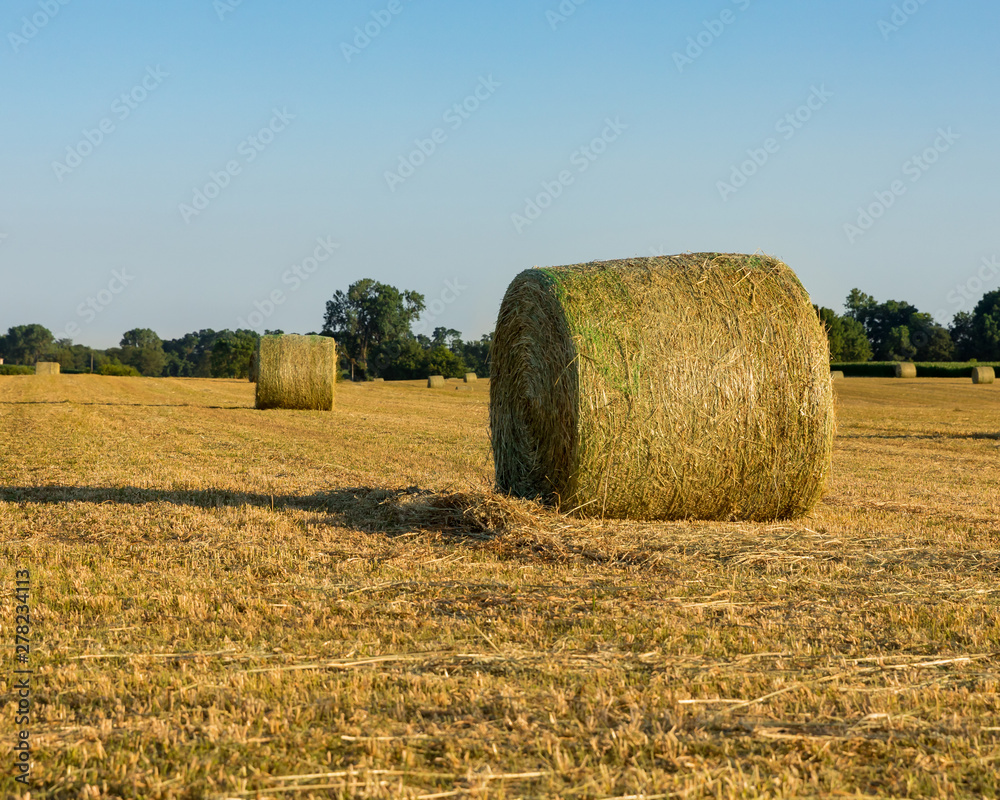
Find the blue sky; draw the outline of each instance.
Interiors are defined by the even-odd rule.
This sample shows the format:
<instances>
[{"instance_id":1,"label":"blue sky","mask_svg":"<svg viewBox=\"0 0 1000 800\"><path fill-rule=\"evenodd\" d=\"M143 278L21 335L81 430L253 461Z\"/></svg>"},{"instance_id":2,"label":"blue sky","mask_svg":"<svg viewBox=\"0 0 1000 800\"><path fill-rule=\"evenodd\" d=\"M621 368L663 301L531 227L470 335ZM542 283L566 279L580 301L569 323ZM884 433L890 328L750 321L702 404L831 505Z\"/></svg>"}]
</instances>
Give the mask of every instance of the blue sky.
<instances>
[{"instance_id":1,"label":"blue sky","mask_svg":"<svg viewBox=\"0 0 1000 800\"><path fill-rule=\"evenodd\" d=\"M366 2L183 0L161 5L109 0L9 0L0 13L0 137L0 275L0 329L33 322L92 346L114 346L126 329L150 326L166 339L200 328L319 330L327 298L366 276L426 295L425 327L454 327L471 339L492 329L504 288L525 267L688 251L767 252L787 261L819 304L837 308L855 285L880 299L905 299L945 321L1000 284L998 109L1000 6L985 2L817 0L710 0L691 2L377 0Z\"/></svg>"}]
</instances>

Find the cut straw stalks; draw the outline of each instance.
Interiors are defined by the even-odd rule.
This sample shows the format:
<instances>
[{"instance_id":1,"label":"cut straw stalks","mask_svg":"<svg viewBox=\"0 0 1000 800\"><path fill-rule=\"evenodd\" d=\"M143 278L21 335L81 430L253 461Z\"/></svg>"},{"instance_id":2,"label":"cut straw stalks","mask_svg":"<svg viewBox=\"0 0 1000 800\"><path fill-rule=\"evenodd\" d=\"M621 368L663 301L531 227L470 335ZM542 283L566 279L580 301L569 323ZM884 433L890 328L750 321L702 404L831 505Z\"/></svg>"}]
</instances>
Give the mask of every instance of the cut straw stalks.
<instances>
[{"instance_id":1,"label":"cut straw stalks","mask_svg":"<svg viewBox=\"0 0 1000 800\"><path fill-rule=\"evenodd\" d=\"M985 367L974 367L971 371L971 376L973 384L993 384L995 381L995 371L993 367L987 366Z\"/></svg>"},{"instance_id":2,"label":"cut straw stalks","mask_svg":"<svg viewBox=\"0 0 1000 800\"><path fill-rule=\"evenodd\" d=\"M287 409L331 411L333 407L337 365L336 344L332 338L320 336L274 335L260 337L257 354L256 408L261 409Z\"/></svg>"},{"instance_id":3,"label":"cut straw stalks","mask_svg":"<svg viewBox=\"0 0 1000 800\"><path fill-rule=\"evenodd\" d=\"M830 467L834 426L833 394L827 338L803 287L788 266L770 257L703 253L527 270L513 280L501 304L492 353L490 396L491 433L498 489L516 496L541 500L577 515L641 519L714 519L773 520L805 515L820 497Z\"/></svg>"}]
</instances>

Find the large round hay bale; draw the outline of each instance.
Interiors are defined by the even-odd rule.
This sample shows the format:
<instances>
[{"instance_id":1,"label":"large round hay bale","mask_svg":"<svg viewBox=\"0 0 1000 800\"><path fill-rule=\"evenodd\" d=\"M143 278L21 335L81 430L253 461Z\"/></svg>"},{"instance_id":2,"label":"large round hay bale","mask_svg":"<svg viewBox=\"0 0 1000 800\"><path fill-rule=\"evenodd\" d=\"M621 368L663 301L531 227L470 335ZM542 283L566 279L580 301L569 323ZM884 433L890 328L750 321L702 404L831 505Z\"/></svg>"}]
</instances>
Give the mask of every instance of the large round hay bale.
<instances>
[{"instance_id":1,"label":"large round hay bale","mask_svg":"<svg viewBox=\"0 0 1000 800\"><path fill-rule=\"evenodd\" d=\"M894 364L894 369L895 377L909 379L917 377L917 369L914 363L907 362Z\"/></svg>"},{"instance_id":2,"label":"large round hay bale","mask_svg":"<svg viewBox=\"0 0 1000 800\"><path fill-rule=\"evenodd\" d=\"M492 351L490 422L498 488L514 495L546 501L582 515L642 519L719 519L770 520L803 515L819 500L830 465L834 427L833 396L827 337L800 282L786 265L771 257L703 253L527 270L514 278L500 307Z\"/></svg>"},{"instance_id":3,"label":"large round hay bale","mask_svg":"<svg viewBox=\"0 0 1000 800\"><path fill-rule=\"evenodd\" d=\"M428 377L427 388L445 388L446 382L444 376L438 375L434 375Z\"/></svg>"},{"instance_id":4,"label":"large round hay bale","mask_svg":"<svg viewBox=\"0 0 1000 800\"><path fill-rule=\"evenodd\" d=\"M59 362L43 362L36 362L35 369L35 375L59 375L61 372L61 366Z\"/></svg>"},{"instance_id":5,"label":"large round hay bale","mask_svg":"<svg viewBox=\"0 0 1000 800\"><path fill-rule=\"evenodd\" d=\"M338 359L334 339L325 336L269 335L260 338L257 350L256 408L261 409L294 409L331 411L334 403L334 390Z\"/></svg>"},{"instance_id":6,"label":"large round hay bale","mask_svg":"<svg viewBox=\"0 0 1000 800\"><path fill-rule=\"evenodd\" d=\"M477 381L477 377L476 373L472 372L467 372L464 376L464 382L468 384L473 383Z\"/></svg>"},{"instance_id":7,"label":"large round hay bale","mask_svg":"<svg viewBox=\"0 0 1000 800\"><path fill-rule=\"evenodd\" d=\"M995 372L994 367L986 366L984 367L974 367L971 371L971 375L973 384L993 384L995 381Z\"/></svg>"}]
</instances>

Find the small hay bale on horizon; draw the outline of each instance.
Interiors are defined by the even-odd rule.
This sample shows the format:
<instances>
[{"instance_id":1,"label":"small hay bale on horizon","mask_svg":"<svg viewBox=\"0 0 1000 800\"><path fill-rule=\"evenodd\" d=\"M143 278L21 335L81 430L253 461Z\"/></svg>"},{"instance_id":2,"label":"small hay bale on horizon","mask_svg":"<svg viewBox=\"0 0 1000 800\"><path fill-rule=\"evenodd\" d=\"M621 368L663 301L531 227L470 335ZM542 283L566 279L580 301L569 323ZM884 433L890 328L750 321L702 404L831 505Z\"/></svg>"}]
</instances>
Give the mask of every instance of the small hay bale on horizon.
<instances>
[{"instance_id":1,"label":"small hay bale on horizon","mask_svg":"<svg viewBox=\"0 0 1000 800\"><path fill-rule=\"evenodd\" d=\"M971 372L972 384L993 384L995 381L995 368L988 366L983 367L976 367L972 368Z\"/></svg>"},{"instance_id":2,"label":"small hay bale on horizon","mask_svg":"<svg viewBox=\"0 0 1000 800\"><path fill-rule=\"evenodd\" d=\"M257 377L255 403L257 409L284 409L332 411L338 359L335 340L325 336L269 335L260 337L257 350Z\"/></svg>"},{"instance_id":3,"label":"small hay bale on horizon","mask_svg":"<svg viewBox=\"0 0 1000 800\"><path fill-rule=\"evenodd\" d=\"M911 379L917 377L917 370L916 365L910 362L903 362L895 364L894 368L895 378Z\"/></svg>"},{"instance_id":4,"label":"small hay bale on horizon","mask_svg":"<svg viewBox=\"0 0 1000 800\"><path fill-rule=\"evenodd\" d=\"M384 378L374 378L373 381L373 383L384 383Z\"/></svg>"},{"instance_id":5,"label":"small hay bale on horizon","mask_svg":"<svg viewBox=\"0 0 1000 800\"><path fill-rule=\"evenodd\" d=\"M467 372L464 376L464 381L466 384L473 383L477 381L477 377L476 373L472 372Z\"/></svg>"},{"instance_id":6,"label":"small hay bale on horizon","mask_svg":"<svg viewBox=\"0 0 1000 800\"><path fill-rule=\"evenodd\" d=\"M828 340L806 292L790 268L775 258L757 255L699 253L526 270L513 279L502 302L494 335L490 381L491 439L498 491L555 505L563 511L589 517L641 519L775 520L804 516L820 498L830 468L835 424Z\"/></svg>"},{"instance_id":7,"label":"small hay bale on horizon","mask_svg":"<svg viewBox=\"0 0 1000 800\"><path fill-rule=\"evenodd\" d=\"M438 375L428 376L427 388L443 388L447 385L444 376Z\"/></svg>"},{"instance_id":8,"label":"small hay bale on horizon","mask_svg":"<svg viewBox=\"0 0 1000 800\"><path fill-rule=\"evenodd\" d=\"M35 369L35 375L59 375L61 372L61 366L59 362L36 362Z\"/></svg>"},{"instance_id":9,"label":"small hay bale on horizon","mask_svg":"<svg viewBox=\"0 0 1000 800\"><path fill-rule=\"evenodd\" d=\"M831 380L841 380L845 378L844 371L831 371Z\"/></svg>"}]
</instances>

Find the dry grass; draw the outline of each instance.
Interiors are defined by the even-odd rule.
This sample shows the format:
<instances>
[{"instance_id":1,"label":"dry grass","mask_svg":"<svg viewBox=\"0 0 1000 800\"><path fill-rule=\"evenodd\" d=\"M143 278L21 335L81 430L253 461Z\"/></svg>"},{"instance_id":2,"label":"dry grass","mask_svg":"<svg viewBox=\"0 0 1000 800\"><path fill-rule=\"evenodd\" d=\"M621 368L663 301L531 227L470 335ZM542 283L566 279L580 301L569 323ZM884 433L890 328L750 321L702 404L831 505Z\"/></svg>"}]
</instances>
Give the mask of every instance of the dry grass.
<instances>
[{"instance_id":1,"label":"dry grass","mask_svg":"<svg viewBox=\"0 0 1000 800\"><path fill-rule=\"evenodd\" d=\"M256 412L247 382L65 376L58 382L0 378L0 572L6 597L17 565L34 574L34 798L514 798L899 796L996 797L1000 791L1000 502L995 491L1000 389L955 379L838 381L840 427L829 494L806 520L783 524L585 522L490 493L486 381L466 393L422 391L425 381L341 386L336 414ZM13 719L10 671L0 673L0 720ZM3 646L12 644L10 602L0 618ZM7 767L0 771L0 797L16 790ZM13 738L5 733L0 749L5 764Z\"/></svg>"},{"instance_id":2,"label":"dry grass","mask_svg":"<svg viewBox=\"0 0 1000 800\"><path fill-rule=\"evenodd\" d=\"M581 516L658 520L692 519L764 521L799 517L808 512L820 497L830 466L834 424L828 340L805 291L788 265L764 255L697 253L687 255L601 262L523 271L510 283L500 308L491 354L491 428L498 486L518 496L542 500Z\"/></svg>"}]
</instances>

